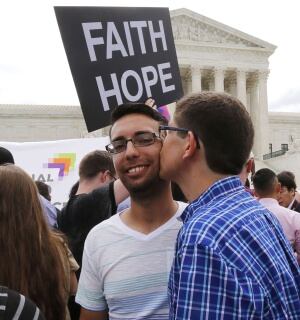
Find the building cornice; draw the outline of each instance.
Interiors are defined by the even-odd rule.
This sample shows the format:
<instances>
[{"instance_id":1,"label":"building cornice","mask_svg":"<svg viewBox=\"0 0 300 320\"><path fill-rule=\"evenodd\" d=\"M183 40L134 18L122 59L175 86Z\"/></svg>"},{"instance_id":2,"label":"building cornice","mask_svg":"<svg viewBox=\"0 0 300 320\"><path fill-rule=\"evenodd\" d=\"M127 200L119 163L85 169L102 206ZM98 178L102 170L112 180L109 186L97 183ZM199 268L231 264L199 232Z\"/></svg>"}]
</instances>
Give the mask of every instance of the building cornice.
<instances>
[{"instance_id":1,"label":"building cornice","mask_svg":"<svg viewBox=\"0 0 300 320\"><path fill-rule=\"evenodd\" d=\"M67 117L71 118L76 117L82 118L82 112L80 106L62 105L44 105L10 104L0 104L0 117L8 116L12 116L37 117ZM273 122L281 122L283 121L296 122L300 123L300 113L292 112L269 112L269 120Z\"/></svg>"},{"instance_id":2,"label":"building cornice","mask_svg":"<svg viewBox=\"0 0 300 320\"><path fill-rule=\"evenodd\" d=\"M30 105L8 104L0 104L0 114L1 118L8 117L41 118L82 118L82 112L80 106L60 105Z\"/></svg>"},{"instance_id":3,"label":"building cornice","mask_svg":"<svg viewBox=\"0 0 300 320\"><path fill-rule=\"evenodd\" d=\"M243 53L244 52L253 52L256 54L262 54L266 57L268 57L273 54L273 52L266 48L256 47L242 47L238 45L230 44L208 43L206 42L186 40L175 40L175 44L176 48L185 49L189 46L189 49L194 48L204 48L206 52L207 51L225 52L234 51L234 52L238 51Z\"/></svg>"},{"instance_id":4,"label":"building cornice","mask_svg":"<svg viewBox=\"0 0 300 320\"><path fill-rule=\"evenodd\" d=\"M273 53L277 47L274 45L270 43L252 36L248 34L234 28L207 17L190 10L185 8L179 8L181 9L171 10L170 12L171 18L172 18L180 16L187 16L191 18L221 30L225 31L230 34L234 36L239 37L245 40L253 43L260 47L264 48L271 53Z\"/></svg>"},{"instance_id":5,"label":"building cornice","mask_svg":"<svg viewBox=\"0 0 300 320\"><path fill-rule=\"evenodd\" d=\"M269 112L269 123L272 124L278 123L282 124L285 123L296 124L300 125L300 113L292 112Z\"/></svg>"}]
</instances>

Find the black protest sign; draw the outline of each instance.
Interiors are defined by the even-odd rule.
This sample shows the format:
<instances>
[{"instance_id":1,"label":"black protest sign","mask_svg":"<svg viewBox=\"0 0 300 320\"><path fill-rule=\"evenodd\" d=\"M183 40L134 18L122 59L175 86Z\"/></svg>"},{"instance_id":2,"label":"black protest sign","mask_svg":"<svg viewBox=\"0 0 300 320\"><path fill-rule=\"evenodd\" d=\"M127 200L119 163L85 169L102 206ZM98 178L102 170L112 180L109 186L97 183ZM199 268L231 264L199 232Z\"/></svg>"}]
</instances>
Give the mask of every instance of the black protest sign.
<instances>
[{"instance_id":1,"label":"black protest sign","mask_svg":"<svg viewBox=\"0 0 300 320\"><path fill-rule=\"evenodd\" d=\"M130 8L108 7L55 7L56 16L67 56L85 120L89 132L106 126L110 124L110 113L117 106L126 102L137 102L145 101L147 97L154 97L158 106L164 105L175 101L182 96L182 88L170 19L169 10L165 8Z\"/></svg>"}]
</instances>

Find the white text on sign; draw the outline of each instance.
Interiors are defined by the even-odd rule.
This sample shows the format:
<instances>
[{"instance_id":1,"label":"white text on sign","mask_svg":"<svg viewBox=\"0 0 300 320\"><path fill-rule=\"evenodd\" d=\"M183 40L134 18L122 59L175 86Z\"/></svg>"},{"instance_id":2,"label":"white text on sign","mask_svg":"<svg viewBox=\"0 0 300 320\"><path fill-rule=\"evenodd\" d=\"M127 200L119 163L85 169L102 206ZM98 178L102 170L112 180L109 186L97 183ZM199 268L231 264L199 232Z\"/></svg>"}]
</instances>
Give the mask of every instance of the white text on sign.
<instances>
[{"instance_id":1,"label":"white text on sign","mask_svg":"<svg viewBox=\"0 0 300 320\"><path fill-rule=\"evenodd\" d=\"M167 44L164 30L163 21L159 19L158 24L158 31L154 31L153 21L135 21L123 22L123 28L126 38L126 44L122 39L118 30L114 22L106 22L106 24L103 28L102 22L90 22L82 23L82 26L91 62L98 61L95 50L95 46L104 45L106 46L106 59L112 59L114 50L120 52L123 57L131 56L135 56L135 50L139 50L143 54L147 53L144 36L144 32L148 32L150 37L153 52L158 52L157 45L157 40L161 41L164 51L167 51ZM106 37L92 37L91 32L97 30L106 30ZM132 37L133 32L137 33L139 41L139 47L133 46Z\"/></svg>"},{"instance_id":2,"label":"white text on sign","mask_svg":"<svg viewBox=\"0 0 300 320\"><path fill-rule=\"evenodd\" d=\"M125 97L128 101L135 102L139 100L142 97L144 88L144 86L148 97L152 97L151 87L155 85L159 82L163 93L169 92L175 90L175 85L171 84L167 85L165 82L172 79L172 74L166 70L170 68L170 62L158 64L156 67L152 66L146 66L141 68L140 74L133 70L126 70L120 77L115 73L110 74L112 84L112 88L110 89L104 86L104 83L101 76L96 77L97 84L102 102L104 111L108 111L109 109L108 97L115 97L119 106L123 102L120 89L120 86ZM130 78L135 81L137 89L136 93L130 93L127 87L127 83Z\"/></svg>"},{"instance_id":3,"label":"white text on sign","mask_svg":"<svg viewBox=\"0 0 300 320\"><path fill-rule=\"evenodd\" d=\"M121 24L122 31L117 29L115 22L83 22L82 26L90 61L94 62L113 59L113 54L118 53L125 58L129 56L151 54L158 52L158 45L161 44L162 51L168 51L167 43L162 19L155 22L151 21L126 21ZM175 86L172 82L172 75L170 62L165 62L154 65L141 66L138 70L129 69L121 73L113 72L105 79L100 75L95 78L102 103L104 111L110 111L108 98L113 98L118 105L123 103L122 93L127 101L135 102L140 100L144 93L149 97L153 95L152 92L153 87L158 86L163 94L175 90ZM104 46L105 50L105 56L99 57L99 52L97 56L95 48L98 46ZM151 42L151 46L146 49L145 40L150 38ZM134 89L129 90L128 82L134 83ZM139 41L132 42L133 36ZM99 33L95 37L95 31Z\"/></svg>"}]
</instances>

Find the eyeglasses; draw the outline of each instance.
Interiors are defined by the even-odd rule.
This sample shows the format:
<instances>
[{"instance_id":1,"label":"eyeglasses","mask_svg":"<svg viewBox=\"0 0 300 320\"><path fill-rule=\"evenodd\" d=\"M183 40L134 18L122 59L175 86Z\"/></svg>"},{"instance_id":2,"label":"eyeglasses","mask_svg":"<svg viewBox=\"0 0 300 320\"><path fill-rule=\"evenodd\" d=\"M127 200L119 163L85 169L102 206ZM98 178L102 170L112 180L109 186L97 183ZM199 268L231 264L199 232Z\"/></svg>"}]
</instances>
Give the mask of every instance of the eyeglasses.
<instances>
[{"instance_id":1,"label":"eyeglasses","mask_svg":"<svg viewBox=\"0 0 300 320\"><path fill-rule=\"evenodd\" d=\"M187 134L189 130L184 128L173 127L169 126L161 125L159 127L159 136L162 138L164 138L166 135L167 137L168 131L173 131L182 132Z\"/></svg>"},{"instance_id":2,"label":"eyeglasses","mask_svg":"<svg viewBox=\"0 0 300 320\"><path fill-rule=\"evenodd\" d=\"M197 148L200 148L199 139L197 135L192 131L188 129L184 128L176 127L161 125L159 127L159 135L161 139L163 139L167 136L168 132L168 131L172 131L181 132L186 134L190 131L192 132L195 138L196 142Z\"/></svg>"},{"instance_id":3,"label":"eyeglasses","mask_svg":"<svg viewBox=\"0 0 300 320\"><path fill-rule=\"evenodd\" d=\"M112 181L116 181L117 179L110 171L108 172L112 179Z\"/></svg>"},{"instance_id":4,"label":"eyeglasses","mask_svg":"<svg viewBox=\"0 0 300 320\"><path fill-rule=\"evenodd\" d=\"M151 132L144 132L140 133L136 133L132 138L128 138L128 139L123 138L113 141L105 147L108 152L112 154L115 154L123 152L126 150L128 141L129 142L130 140L134 146L137 147L143 147L148 146L154 144L157 139L160 139L160 136L155 133Z\"/></svg>"}]
</instances>

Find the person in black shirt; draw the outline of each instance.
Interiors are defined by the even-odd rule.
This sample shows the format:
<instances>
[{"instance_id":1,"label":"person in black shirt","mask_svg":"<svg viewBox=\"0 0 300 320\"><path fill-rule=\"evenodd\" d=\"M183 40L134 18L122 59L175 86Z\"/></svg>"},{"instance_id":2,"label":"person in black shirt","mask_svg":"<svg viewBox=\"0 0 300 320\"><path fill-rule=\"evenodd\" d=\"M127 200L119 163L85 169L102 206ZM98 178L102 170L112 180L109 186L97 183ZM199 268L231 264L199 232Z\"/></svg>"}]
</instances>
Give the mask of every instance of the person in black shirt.
<instances>
[{"instance_id":1,"label":"person in black shirt","mask_svg":"<svg viewBox=\"0 0 300 320\"><path fill-rule=\"evenodd\" d=\"M0 320L11 320L15 319L24 320L45 320L44 316L34 302L33 302L28 298L24 296L13 290L11 290L4 286L0 286Z\"/></svg>"}]
</instances>

